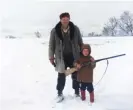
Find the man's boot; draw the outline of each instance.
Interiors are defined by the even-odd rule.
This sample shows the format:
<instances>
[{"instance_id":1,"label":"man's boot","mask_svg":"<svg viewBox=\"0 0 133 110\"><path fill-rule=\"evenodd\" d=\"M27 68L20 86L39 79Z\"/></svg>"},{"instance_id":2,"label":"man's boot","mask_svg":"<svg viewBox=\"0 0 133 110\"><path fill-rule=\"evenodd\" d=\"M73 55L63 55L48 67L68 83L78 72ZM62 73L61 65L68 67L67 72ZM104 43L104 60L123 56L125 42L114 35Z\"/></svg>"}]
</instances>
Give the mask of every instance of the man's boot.
<instances>
[{"instance_id":1,"label":"man's boot","mask_svg":"<svg viewBox=\"0 0 133 110\"><path fill-rule=\"evenodd\" d=\"M63 97L62 91L58 91L58 95L56 101L58 103L63 101L64 99L64 95Z\"/></svg>"}]
</instances>

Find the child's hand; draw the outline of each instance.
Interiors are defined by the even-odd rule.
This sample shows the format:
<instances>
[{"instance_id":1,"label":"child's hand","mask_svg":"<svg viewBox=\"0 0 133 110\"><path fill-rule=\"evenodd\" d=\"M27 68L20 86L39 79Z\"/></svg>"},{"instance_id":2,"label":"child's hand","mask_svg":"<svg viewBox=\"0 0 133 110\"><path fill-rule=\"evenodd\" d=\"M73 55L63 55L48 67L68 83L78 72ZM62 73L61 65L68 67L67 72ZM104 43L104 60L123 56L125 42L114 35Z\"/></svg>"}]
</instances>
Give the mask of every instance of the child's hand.
<instances>
[{"instance_id":1,"label":"child's hand","mask_svg":"<svg viewBox=\"0 0 133 110\"><path fill-rule=\"evenodd\" d=\"M95 62L94 58L92 56L90 60L91 60L91 65L94 66L95 66L96 63Z\"/></svg>"},{"instance_id":2,"label":"child's hand","mask_svg":"<svg viewBox=\"0 0 133 110\"><path fill-rule=\"evenodd\" d=\"M78 71L81 67L82 66L78 63L76 63L76 68Z\"/></svg>"},{"instance_id":3,"label":"child's hand","mask_svg":"<svg viewBox=\"0 0 133 110\"><path fill-rule=\"evenodd\" d=\"M80 69L81 67L81 65L79 64L77 64L77 69Z\"/></svg>"},{"instance_id":4,"label":"child's hand","mask_svg":"<svg viewBox=\"0 0 133 110\"><path fill-rule=\"evenodd\" d=\"M91 62L94 62L95 61L93 57L90 58Z\"/></svg>"}]
</instances>

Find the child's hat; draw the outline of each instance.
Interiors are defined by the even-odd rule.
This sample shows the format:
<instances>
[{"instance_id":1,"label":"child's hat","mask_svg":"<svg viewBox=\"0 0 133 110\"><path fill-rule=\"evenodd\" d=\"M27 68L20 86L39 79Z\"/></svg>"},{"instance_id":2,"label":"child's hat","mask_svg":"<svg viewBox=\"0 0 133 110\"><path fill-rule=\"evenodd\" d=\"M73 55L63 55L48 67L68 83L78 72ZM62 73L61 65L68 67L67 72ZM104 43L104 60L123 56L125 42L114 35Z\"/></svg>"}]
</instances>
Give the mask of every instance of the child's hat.
<instances>
[{"instance_id":1,"label":"child's hat","mask_svg":"<svg viewBox=\"0 0 133 110\"><path fill-rule=\"evenodd\" d=\"M90 53L89 54L91 53L91 48L89 44L83 44L81 48L81 52L83 49L88 49Z\"/></svg>"}]
</instances>

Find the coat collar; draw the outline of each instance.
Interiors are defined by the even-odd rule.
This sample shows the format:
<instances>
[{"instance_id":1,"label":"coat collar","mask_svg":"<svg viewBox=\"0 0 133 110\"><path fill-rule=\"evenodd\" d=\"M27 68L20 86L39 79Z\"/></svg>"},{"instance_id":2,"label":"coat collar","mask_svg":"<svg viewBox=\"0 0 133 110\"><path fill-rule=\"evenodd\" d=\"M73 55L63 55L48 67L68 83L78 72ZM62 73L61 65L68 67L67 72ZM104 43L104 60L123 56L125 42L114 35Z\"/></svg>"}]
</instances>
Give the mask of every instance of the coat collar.
<instances>
[{"instance_id":1,"label":"coat collar","mask_svg":"<svg viewBox=\"0 0 133 110\"><path fill-rule=\"evenodd\" d=\"M61 30L61 22L59 22L55 27L56 32L59 38L63 41L63 38ZM72 40L74 36L74 32L75 28L74 29L74 25L70 20L69 24L70 30L70 39Z\"/></svg>"}]
</instances>

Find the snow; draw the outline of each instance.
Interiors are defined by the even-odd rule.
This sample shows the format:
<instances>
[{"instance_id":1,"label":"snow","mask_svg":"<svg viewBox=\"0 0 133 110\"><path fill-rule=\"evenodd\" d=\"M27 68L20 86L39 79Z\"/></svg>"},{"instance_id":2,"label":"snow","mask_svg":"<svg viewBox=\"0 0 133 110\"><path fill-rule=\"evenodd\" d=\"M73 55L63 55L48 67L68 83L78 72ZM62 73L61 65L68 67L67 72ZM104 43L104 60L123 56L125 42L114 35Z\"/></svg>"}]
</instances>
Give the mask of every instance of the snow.
<instances>
[{"instance_id":1,"label":"snow","mask_svg":"<svg viewBox=\"0 0 133 110\"><path fill-rule=\"evenodd\" d=\"M94 71L94 76L95 98L95 103L91 106L89 106L89 95L87 92L87 99L84 103L79 99L73 97L73 90L71 86L71 76L67 77L66 85L64 90L64 94L66 98L63 103L55 104L54 100L56 96L57 91L56 90L57 72L55 72L54 67L49 63L48 56L48 39L25 38L11 39L6 39L2 38L0 39L1 63L0 69L1 87L1 98L0 102L1 106L1 110L133 110L133 68L132 70L133 64L133 51L132 53L133 47L133 37L102 37L100 38L84 38L84 43L90 43L92 48L92 55L96 59L107 57L119 54L126 53L126 56L121 57L109 60L109 66L107 72L102 80L99 84L95 86L99 80L102 76L106 67L106 61L104 61L97 63L97 67Z\"/></svg>"}]
</instances>

